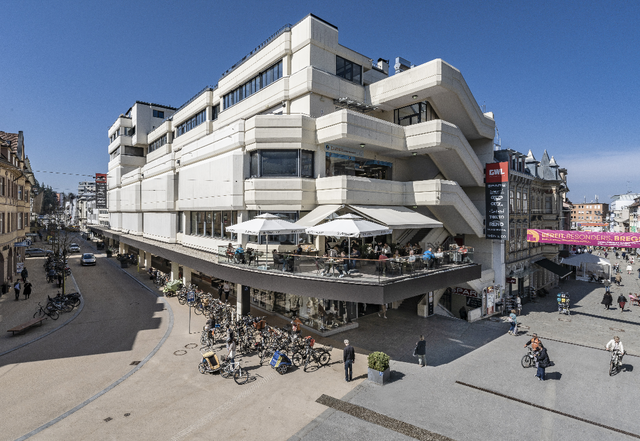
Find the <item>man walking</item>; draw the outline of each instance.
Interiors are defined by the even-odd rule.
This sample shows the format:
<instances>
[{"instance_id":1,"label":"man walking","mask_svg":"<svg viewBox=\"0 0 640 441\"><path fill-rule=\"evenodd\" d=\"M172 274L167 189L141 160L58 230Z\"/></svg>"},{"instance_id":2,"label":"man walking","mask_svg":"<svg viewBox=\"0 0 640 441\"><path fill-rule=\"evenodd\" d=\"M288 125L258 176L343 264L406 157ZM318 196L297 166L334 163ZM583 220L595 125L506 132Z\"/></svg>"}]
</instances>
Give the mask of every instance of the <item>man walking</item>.
<instances>
[{"instance_id":1,"label":"man walking","mask_svg":"<svg viewBox=\"0 0 640 441\"><path fill-rule=\"evenodd\" d=\"M21 275L23 282L26 282L28 276L28 272L26 267L25 266L21 272Z\"/></svg>"},{"instance_id":2,"label":"man walking","mask_svg":"<svg viewBox=\"0 0 640 441\"><path fill-rule=\"evenodd\" d=\"M230 292L230 287L229 282L225 281L223 287L223 289L225 297L225 302L228 302L228 300Z\"/></svg>"},{"instance_id":3,"label":"man walking","mask_svg":"<svg viewBox=\"0 0 640 441\"><path fill-rule=\"evenodd\" d=\"M355 352L353 347L349 345L349 340L345 339L344 341L345 347L343 350L343 360L345 371L345 381L350 382L352 379L352 367L355 360Z\"/></svg>"},{"instance_id":4,"label":"man walking","mask_svg":"<svg viewBox=\"0 0 640 441\"><path fill-rule=\"evenodd\" d=\"M425 367L427 363L426 362L426 342L423 335L420 335L420 339L417 343L414 352L418 359L418 362L421 367Z\"/></svg>"},{"instance_id":5,"label":"man walking","mask_svg":"<svg viewBox=\"0 0 640 441\"><path fill-rule=\"evenodd\" d=\"M20 289L21 289L20 285L20 281L19 280L15 283L14 287L15 295L15 301L19 301Z\"/></svg>"}]
</instances>

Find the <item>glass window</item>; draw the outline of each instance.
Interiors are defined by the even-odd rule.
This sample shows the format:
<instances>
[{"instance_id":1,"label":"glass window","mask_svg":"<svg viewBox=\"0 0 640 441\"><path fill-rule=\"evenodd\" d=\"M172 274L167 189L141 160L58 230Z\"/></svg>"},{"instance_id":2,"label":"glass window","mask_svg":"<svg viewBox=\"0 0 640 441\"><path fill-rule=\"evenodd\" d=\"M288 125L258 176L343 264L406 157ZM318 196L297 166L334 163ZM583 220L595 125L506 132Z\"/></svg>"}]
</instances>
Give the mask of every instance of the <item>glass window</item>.
<instances>
[{"instance_id":1,"label":"glass window","mask_svg":"<svg viewBox=\"0 0 640 441\"><path fill-rule=\"evenodd\" d=\"M260 73L258 75L227 94L223 98L223 104L225 109L230 107L272 83L282 77L282 61L279 62Z\"/></svg>"},{"instance_id":2,"label":"glass window","mask_svg":"<svg viewBox=\"0 0 640 441\"><path fill-rule=\"evenodd\" d=\"M394 123L404 126L407 126L437 119L440 119L438 115L433 108L433 106L427 101L423 101L394 110Z\"/></svg>"},{"instance_id":3,"label":"glass window","mask_svg":"<svg viewBox=\"0 0 640 441\"><path fill-rule=\"evenodd\" d=\"M301 152L300 165L300 176L303 177L313 178L314 174L314 152L302 150Z\"/></svg>"},{"instance_id":4,"label":"glass window","mask_svg":"<svg viewBox=\"0 0 640 441\"><path fill-rule=\"evenodd\" d=\"M326 152L326 176L352 176L365 177L375 179L388 180L392 180L392 170L393 164L389 162L349 156Z\"/></svg>"},{"instance_id":5,"label":"glass window","mask_svg":"<svg viewBox=\"0 0 640 441\"><path fill-rule=\"evenodd\" d=\"M153 110L153 117L158 118L164 118L164 112L162 111L157 110Z\"/></svg>"},{"instance_id":6,"label":"glass window","mask_svg":"<svg viewBox=\"0 0 640 441\"><path fill-rule=\"evenodd\" d=\"M144 155L144 148L138 147L124 146L124 150L123 154L129 156L134 156L143 157Z\"/></svg>"},{"instance_id":7,"label":"glass window","mask_svg":"<svg viewBox=\"0 0 640 441\"><path fill-rule=\"evenodd\" d=\"M358 84L361 84L362 74L362 66L357 64L336 55L336 76L340 77Z\"/></svg>"},{"instance_id":8,"label":"glass window","mask_svg":"<svg viewBox=\"0 0 640 441\"><path fill-rule=\"evenodd\" d=\"M208 211L210 212L206 212L206 216L205 225L206 231L205 235L210 237L213 236L213 212Z\"/></svg>"},{"instance_id":9,"label":"glass window","mask_svg":"<svg viewBox=\"0 0 640 441\"><path fill-rule=\"evenodd\" d=\"M259 151L254 151L250 153L250 177L259 177L260 175L259 163L260 157Z\"/></svg>"},{"instance_id":10,"label":"glass window","mask_svg":"<svg viewBox=\"0 0 640 441\"><path fill-rule=\"evenodd\" d=\"M265 177L272 176L298 176L298 150L261 150L262 160L262 171L261 176Z\"/></svg>"},{"instance_id":11,"label":"glass window","mask_svg":"<svg viewBox=\"0 0 640 441\"><path fill-rule=\"evenodd\" d=\"M197 233L197 213L195 212L190 212L190 216L191 220L190 224L191 224L190 230L190 234L192 235L196 235Z\"/></svg>"},{"instance_id":12,"label":"glass window","mask_svg":"<svg viewBox=\"0 0 640 441\"><path fill-rule=\"evenodd\" d=\"M214 228L213 233L215 237L222 237L222 228L221 230L222 222L222 216L221 212L217 211L213 213L213 224Z\"/></svg>"}]
</instances>

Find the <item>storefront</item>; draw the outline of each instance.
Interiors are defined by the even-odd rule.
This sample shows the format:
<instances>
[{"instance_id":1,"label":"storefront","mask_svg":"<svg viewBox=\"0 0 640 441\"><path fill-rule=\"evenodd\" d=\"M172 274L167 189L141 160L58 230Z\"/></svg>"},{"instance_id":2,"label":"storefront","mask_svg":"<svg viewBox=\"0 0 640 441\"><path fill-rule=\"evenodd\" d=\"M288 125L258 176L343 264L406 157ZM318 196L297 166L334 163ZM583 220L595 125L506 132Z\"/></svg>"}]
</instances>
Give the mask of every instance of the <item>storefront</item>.
<instances>
[{"instance_id":1,"label":"storefront","mask_svg":"<svg viewBox=\"0 0 640 441\"><path fill-rule=\"evenodd\" d=\"M353 148L335 146L327 144L325 147L326 153L326 176L353 176L370 178L384 180L391 180L393 164L390 162L374 159L364 157L364 151Z\"/></svg>"}]
</instances>

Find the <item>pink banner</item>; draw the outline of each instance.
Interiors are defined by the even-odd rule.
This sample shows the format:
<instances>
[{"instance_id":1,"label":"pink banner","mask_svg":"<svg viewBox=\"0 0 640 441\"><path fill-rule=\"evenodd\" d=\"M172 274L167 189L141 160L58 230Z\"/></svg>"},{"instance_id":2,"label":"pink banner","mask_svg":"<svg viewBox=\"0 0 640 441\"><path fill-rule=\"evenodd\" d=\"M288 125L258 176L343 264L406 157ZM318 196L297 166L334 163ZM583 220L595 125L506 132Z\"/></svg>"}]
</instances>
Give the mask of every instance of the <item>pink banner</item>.
<instances>
[{"instance_id":1,"label":"pink banner","mask_svg":"<svg viewBox=\"0 0 640 441\"><path fill-rule=\"evenodd\" d=\"M640 248L640 233L616 233L560 230L549 230L527 229L527 241L532 242L589 246L620 247L627 248Z\"/></svg>"}]
</instances>

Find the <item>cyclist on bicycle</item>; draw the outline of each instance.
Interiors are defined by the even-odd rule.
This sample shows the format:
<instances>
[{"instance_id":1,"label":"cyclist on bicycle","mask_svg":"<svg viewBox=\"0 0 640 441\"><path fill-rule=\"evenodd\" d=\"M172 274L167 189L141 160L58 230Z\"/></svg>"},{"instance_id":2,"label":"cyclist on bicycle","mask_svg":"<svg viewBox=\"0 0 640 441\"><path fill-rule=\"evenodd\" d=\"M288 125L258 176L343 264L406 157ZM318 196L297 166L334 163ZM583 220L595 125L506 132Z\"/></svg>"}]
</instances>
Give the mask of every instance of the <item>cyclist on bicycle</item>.
<instances>
[{"instance_id":1,"label":"cyclist on bicycle","mask_svg":"<svg viewBox=\"0 0 640 441\"><path fill-rule=\"evenodd\" d=\"M624 353L625 355L624 349L619 337L618 336L614 336L614 338L608 342L606 346L605 347L607 351L619 351L618 366L620 366Z\"/></svg>"},{"instance_id":2,"label":"cyclist on bicycle","mask_svg":"<svg viewBox=\"0 0 640 441\"><path fill-rule=\"evenodd\" d=\"M525 347L526 347L531 344L531 348L534 352L535 351L543 347L543 345L535 332L532 336L531 340L527 342L524 346Z\"/></svg>"}]
</instances>

